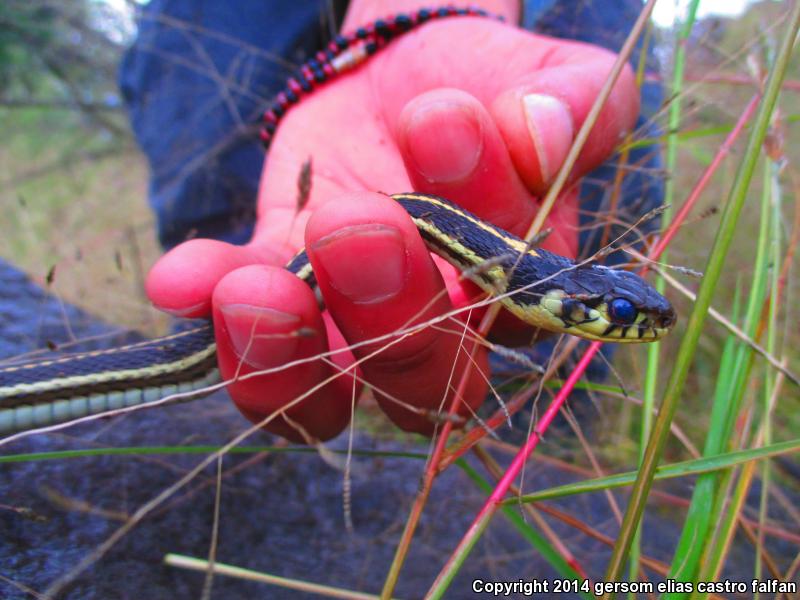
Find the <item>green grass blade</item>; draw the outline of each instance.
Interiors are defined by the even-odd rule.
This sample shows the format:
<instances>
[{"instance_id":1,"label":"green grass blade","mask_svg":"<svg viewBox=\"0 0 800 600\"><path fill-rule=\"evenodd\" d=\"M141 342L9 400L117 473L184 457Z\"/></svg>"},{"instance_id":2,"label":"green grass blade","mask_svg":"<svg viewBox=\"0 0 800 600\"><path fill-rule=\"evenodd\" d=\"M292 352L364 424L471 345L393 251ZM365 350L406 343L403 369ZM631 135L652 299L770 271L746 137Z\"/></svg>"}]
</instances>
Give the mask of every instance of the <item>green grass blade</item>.
<instances>
[{"instance_id":1,"label":"green grass blade","mask_svg":"<svg viewBox=\"0 0 800 600\"><path fill-rule=\"evenodd\" d=\"M199 445L195 446L163 446L117 447L94 448L34 453L24 453L0 456L0 464L9 463L21 463L48 460L59 460L106 456L184 455L207 455L220 451L223 447L211 445ZM276 453L318 454L318 450L312 447L290 446L237 446L229 449L226 454L255 454L265 452ZM422 452L377 451L363 451L355 450L350 453L354 456L393 458L407 458L419 460L427 460L427 454ZM346 455L348 451L330 450L332 454Z\"/></svg>"},{"instance_id":2,"label":"green grass blade","mask_svg":"<svg viewBox=\"0 0 800 600\"><path fill-rule=\"evenodd\" d=\"M777 165L767 159L764 164L763 190L762 188L759 239L757 250L753 286L745 322L745 328L751 338L757 338L768 283L769 269L773 256L771 239L774 229L771 222L773 197L780 193L780 184L772 169ZM743 470L734 490L733 496L729 502L723 504L727 499L722 488L718 492L720 505L726 508L713 543L706 552L707 558L699 575L703 580L716 579L720 572L731 543L754 473L753 465L750 465ZM749 380L754 358L749 347L742 347L740 354L741 373L737 373L737 383L744 389L745 383ZM732 398L738 414L744 392L740 391ZM768 369L764 377L768 396L771 389L771 374ZM736 415L729 416L728 435L732 436ZM769 420L769 411L767 406L761 416L766 430ZM766 502L766 481L762 481L762 502ZM756 433L756 445L761 443L761 434ZM763 403L769 405L769 396ZM695 594L699 598L708 596Z\"/></svg>"},{"instance_id":3,"label":"green grass blade","mask_svg":"<svg viewBox=\"0 0 800 600\"><path fill-rule=\"evenodd\" d=\"M734 451L718 455L695 459L658 467L654 479L663 480L725 470L749 462L800 451L800 438L759 448ZM636 480L637 471L623 473L587 480L552 488L503 501L503 505L514 505L520 502L533 502L629 486Z\"/></svg>"},{"instance_id":4,"label":"green grass blade","mask_svg":"<svg viewBox=\"0 0 800 600\"><path fill-rule=\"evenodd\" d=\"M766 349L774 355L777 347L777 320L779 297L779 274L781 270L781 248L782 244L781 209L780 165L771 162L770 167L772 182L772 189L776 191L770 198L772 211L771 224L772 225L770 251L771 274ZM761 478L762 482L759 510L759 528L754 577L759 580L763 579L763 560L761 550L764 545L764 527L767 521L769 492L771 481L770 463L767 461L762 464ZM777 383L774 373L768 367L765 372L764 391L762 399L762 412L764 416L764 445L772 444L772 399Z\"/></svg>"},{"instance_id":5,"label":"green grass blade","mask_svg":"<svg viewBox=\"0 0 800 600\"><path fill-rule=\"evenodd\" d=\"M718 521L718 514L713 507L721 505L728 486L719 486L716 472L702 476L698 479L680 540L675 553L669 577L682 581L698 582L701 565L701 557L707 553L714 532L709 530L713 517ZM752 361L752 349L731 336L726 345L726 353L718 374L712 413L703 455L715 455L723 451L731 438L734 423L739 414ZM762 196L762 206L753 277L745 317L744 329L751 338L755 338L759 313L764 300L768 269L768 235L770 230L769 191L766 187ZM665 596L666 600L685 598L689 594L673 593ZM735 341L736 353L727 353ZM730 354L735 354L733 365L727 359Z\"/></svg>"},{"instance_id":6,"label":"green grass blade","mask_svg":"<svg viewBox=\"0 0 800 600\"><path fill-rule=\"evenodd\" d=\"M691 34L699 5L699 0L693 0L689 5L686 19L676 37L674 48L674 62L668 123L668 133L666 145L666 172L672 175L666 179L664 202L666 209L663 215L663 222L667 223L672 220L674 202L678 140L678 134L682 118L681 110L682 106L684 75L686 60L686 42ZM661 359L661 343L654 343L648 347L642 403L641 430L639 462L644 460L648 440L653 429L653 419ZM631 580L637 580L640 530L637 526L634 536L631 566ZM655 288L663 294L665 290L665 280L661 277L656 277ZM665 251L659 259L668 262L668 256Z\"/></svg>"}]
</instances>

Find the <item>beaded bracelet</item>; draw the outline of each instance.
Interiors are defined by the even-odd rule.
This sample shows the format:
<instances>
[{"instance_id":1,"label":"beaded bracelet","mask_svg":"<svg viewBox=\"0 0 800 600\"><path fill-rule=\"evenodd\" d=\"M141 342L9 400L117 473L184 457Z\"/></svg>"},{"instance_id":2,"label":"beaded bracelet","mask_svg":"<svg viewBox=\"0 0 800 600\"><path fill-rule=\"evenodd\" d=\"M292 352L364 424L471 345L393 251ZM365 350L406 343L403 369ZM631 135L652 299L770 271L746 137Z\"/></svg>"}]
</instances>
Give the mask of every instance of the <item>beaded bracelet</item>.
<instances>
[{"instance_id":1,"label":"beaded bracelet","mask_svg":"<svg viewBox=\"0 0 800 600\"><path fill-rule=\"evenodd\" d=\"M325 50L320 51L311 59L302 65L296 75L288 79L286 86L275 98L271 105L263 114L263 125L259 135L265 147L269 146L278 124L289 108L320 85L336 76L353 69L395 38L430 20L455 16L476 16L492 18L503 21L502 16L492 14L482 9L470 7L462 8L449 6L436 9L422 9L409 14L401 14L377 20L346 35L338 35L330 42Z\"/></svg>"}]
</instances>

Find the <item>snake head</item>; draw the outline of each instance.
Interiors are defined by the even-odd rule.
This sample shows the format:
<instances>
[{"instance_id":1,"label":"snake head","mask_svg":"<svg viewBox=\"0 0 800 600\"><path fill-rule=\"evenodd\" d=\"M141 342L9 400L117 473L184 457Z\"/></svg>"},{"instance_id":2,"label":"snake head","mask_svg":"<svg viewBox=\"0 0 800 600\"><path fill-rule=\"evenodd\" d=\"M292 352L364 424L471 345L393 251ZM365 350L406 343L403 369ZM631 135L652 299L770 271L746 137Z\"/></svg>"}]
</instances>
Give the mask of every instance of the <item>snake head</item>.
<instances>
[{"instance_id":1,"label":"snake head","mask_svg":"<svg viewBox=\"0 0 800 600\"><path fill-rule=\"evenodd\" d=\"M645 342L662 338L676 323L676 314L669 301L638 275L627 271L611 269L605 266L593 265L575 269L544 294L541 303L542 307L563 323L563 331L596 340L623 342Z\"/></svg>"}]
</instances>

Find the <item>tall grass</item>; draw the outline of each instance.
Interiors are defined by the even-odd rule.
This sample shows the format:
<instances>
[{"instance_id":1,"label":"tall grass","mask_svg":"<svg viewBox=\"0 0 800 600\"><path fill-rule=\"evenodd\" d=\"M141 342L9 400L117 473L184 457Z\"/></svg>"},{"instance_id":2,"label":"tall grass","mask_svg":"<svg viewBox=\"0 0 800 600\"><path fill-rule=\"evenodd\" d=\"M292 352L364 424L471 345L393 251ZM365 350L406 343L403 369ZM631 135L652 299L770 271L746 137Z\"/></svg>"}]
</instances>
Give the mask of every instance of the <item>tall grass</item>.
<instances>
[{"instance_id":1,"label":"tall grass","mask_svg":"<svg viewBox=\"0 0 800 600\"><path fill-rule=\"evenodd\" d=\"M763 95L747 145L724 209L719 229L706 266L703 279L667 385L656 422L637 479L631 492L630 504L605 577L610 581L619 580L635 530L641 518L657 464L661 457L669 432L669 427L683 391L699 339L703 332L705 320L731 244L767 131L800 26L800 3L795 3L775 62L770 70ZM694 575L700 565L700 555L696 553L687 556L681 553L673 564ZM687 525L678 550L688 552L683 546L695 539L706 541L703 531L696 532ZM729 432L733 417L725 414L715 419L712 414L712 431L727 424ZM748 348L736 364L743 365L752 356ZM740 387L733 388L735 393L743 389L741 380L737 377ZM738 369L735 374L744 378L743 369ZM687 580L696 581L691 575Z\"/></svg>"}]
</instances>

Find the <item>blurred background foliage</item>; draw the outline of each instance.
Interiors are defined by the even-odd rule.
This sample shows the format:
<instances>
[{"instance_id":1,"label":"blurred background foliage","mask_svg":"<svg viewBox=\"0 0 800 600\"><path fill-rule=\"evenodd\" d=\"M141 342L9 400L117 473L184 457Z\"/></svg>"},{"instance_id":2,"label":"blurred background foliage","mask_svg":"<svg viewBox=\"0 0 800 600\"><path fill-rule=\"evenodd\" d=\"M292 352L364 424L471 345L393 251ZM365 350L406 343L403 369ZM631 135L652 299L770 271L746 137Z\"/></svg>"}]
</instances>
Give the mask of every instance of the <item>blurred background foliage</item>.
<instances>
[{"instance_id":1,"label":"blurred background foliage","mask_svg":"<svg viewBox=\"0 0 800 600\"><path fill-rule=\"evenodd\" d=\"M99 128L96 133L124 137L128 136L124 121L114 114L121 104L116 84L116 71L126 43L134 31L128 17L105 4L89 0L67 0L56 3L37 0L6 0L0 7L0 103L7 108L69 108L78 110L87 127Z\"/></svg>"},{"instance_id":2,"label":"blurred background foliage","mask_svg":"<svg viewBox=\"0 0 800 600\"><path fill-rule=\"evenodd\" d=\"M52 290L68 301L80 304L111 322L152 332L160 318L149 308L142 291L143 270L159 255L146 198L147 174L145 164L135 147L117 84L117 69L127 43L135 33L132 5L89 0L7 0L0 4L0 125L4 141L0 149L0 203L4 217L0 223L0 255L29 272L39 283L55 267Z\"/></svg>"}]
</instances>

